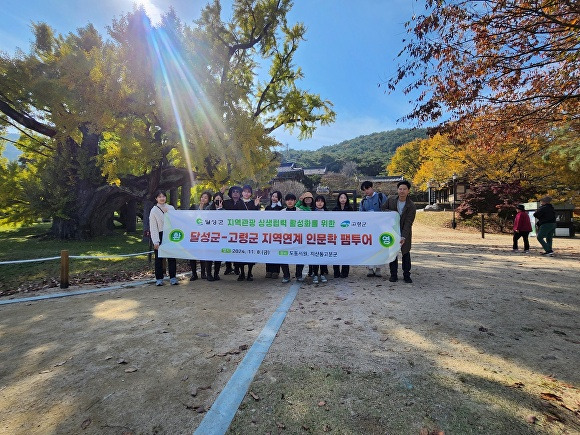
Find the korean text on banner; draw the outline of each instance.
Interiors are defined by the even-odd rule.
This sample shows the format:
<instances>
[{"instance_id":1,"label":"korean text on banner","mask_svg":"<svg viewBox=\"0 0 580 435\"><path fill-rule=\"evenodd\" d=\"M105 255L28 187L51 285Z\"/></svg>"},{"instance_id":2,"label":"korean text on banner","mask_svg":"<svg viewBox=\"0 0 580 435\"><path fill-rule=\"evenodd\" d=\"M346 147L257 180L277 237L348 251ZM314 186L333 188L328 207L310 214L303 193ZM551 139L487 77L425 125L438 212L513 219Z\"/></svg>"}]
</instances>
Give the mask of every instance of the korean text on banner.
<instances>
[{"instance_id":1,"label":"korean text on banner","mask_svg":"<svg viewBox=\"0 0 580 435\"><path fill-rule=\"evenodd\" d=\"M400 218L397 212L366 213L362 212L312 212L304 211L269 213L258 211L225 211L171 210L165 214L163 241L159 249L160 257L191 259L287 264L330 264L373 265L384 264L394 260L400 249Z\"/></svg>"}]
</instances>

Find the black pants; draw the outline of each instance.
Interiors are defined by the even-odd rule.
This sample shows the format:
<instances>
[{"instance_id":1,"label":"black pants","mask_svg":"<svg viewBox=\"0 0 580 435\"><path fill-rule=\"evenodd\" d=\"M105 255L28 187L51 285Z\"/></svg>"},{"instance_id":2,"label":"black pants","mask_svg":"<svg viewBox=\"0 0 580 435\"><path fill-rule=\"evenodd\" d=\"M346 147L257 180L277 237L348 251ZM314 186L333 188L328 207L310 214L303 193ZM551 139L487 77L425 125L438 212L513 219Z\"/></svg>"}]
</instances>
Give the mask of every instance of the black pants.
<instances>
[{"instance_id":1,"label":"black pants","mask_svg":"<svg viewBox=\"0 0 580 435\"><path fill-rule=\"evenodd\" d=\"M197 260L193 259L195 260L189 260L192 274L192 276L197 276ZM206 264L207 262L203 260L199 260L201 272L201 276L205 278L206 272Z\"/></svg>"},{"instance_id":2,"label":"black pants","mask_svg":"<svg viewBox=\"0 0 580 435\"><path fill-rule=\"evenodd\" d=\"M218 276L220 271L221 265L221 261L205 261L206 267L206 275L207 277L212 276L212 263L214 267L213 278L214 276L214 278Z\"/></svg>"},{"instance_id":3,"label":"black pants","mask_svg":"<svg viewBox=\"0 0 580 435\"><path fill-rule=\"evenodd\" d=\"M154 264L155 270L155 278L159 280L159 279L163 279L164 275L163 262L163 258L159 257L158 250L154 250L155 260ZM170 278L176 278L176 258L167 258L168 270ZM159 235L162 243L163 237L163 232L160 232Z\"/></svg>"},{"instance_id":4,"label":"black pants","mask_svg":"<svg viewBox=\"0 0 580 435\"><path fill-rule=\"evenodd\" d=\"M320 275L328 275L329 271L328 270L328 266L326 265L313 265L312 268L313 275L316 276L320 273Z\"/></svg>"},{"instance_id":5,"label":"black pants","mask_svg":"<svg viewBox=\"0 0 580 435\"><path fill-rule=\"evenodd\" d=\"M290 274L289 265L285 264L281 264L281 268L283 275L283 277L288 278L290 278ZM296 265L296 276L297 278L302 277L304 265Z\"/></svg>"},{"instance_id":6,"label":"black pants","mask_svg":"<svg viewBox=\"0 0 580 435\"><path fill-rule=\"evenodd\" d=\"M350 265L342 265L342 272L341 270L341 266L339 265L334 265L333 268L335 278L340 276L344 278L348 277L350 269Z\"/></svg>"},{"instance_id":7,"label":"black pants","mask_svg":"<svg viewBox=\"0 0 580 435\"><path fill-rule=\"evenodd\" d=\"M410 252L402 255L402 266L403 274L404 278L410 278L411 262ZM391 276L397 277L398 271L398 257L393 260L393 261L389 263L390 272Z\"/></svg>"},{"instance_id":8,"label":"black pants","mask_svg":"<svg viewBox=\"0 0 580 435\"><path fill-rule=\"evenodd\" d=\"M266 272L278 274L280 273L280 269L281 265L279 264L275 264L267 263L266 266Z\"/></svg>"},{"instance_id":9,"label":"black pants","mask_svg":"<svg viewBox=\"0 0 580 435\"><path fill-rule=\"evenodd\" d=\"M524 250L528 251L530 247L529 245L529 241L528 237L530 232L521 231L519 232L514 232L513 239L513 249L516 250L518 249L518 241L521 236L523 238L524 246Z\"/></svg>"}]
</instances>

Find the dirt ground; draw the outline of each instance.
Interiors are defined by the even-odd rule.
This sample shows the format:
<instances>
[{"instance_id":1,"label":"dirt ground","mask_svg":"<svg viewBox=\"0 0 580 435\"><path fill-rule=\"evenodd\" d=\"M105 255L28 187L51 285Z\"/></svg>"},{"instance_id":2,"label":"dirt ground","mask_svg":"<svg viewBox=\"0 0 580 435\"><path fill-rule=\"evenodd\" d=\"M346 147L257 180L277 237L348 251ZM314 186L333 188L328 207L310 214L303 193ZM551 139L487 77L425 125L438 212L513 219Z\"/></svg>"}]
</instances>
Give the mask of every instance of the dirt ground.
<instances>
[{"instance_id":1,"label":"dirt ground","mask_svg":"<svg viewBox=\"0 0 580 435\"><path fill-rule=\"evenodd\" d=\"M436 434L489 434L580 434L580 239L555 239L556 257L544 258L535 239L530 254L512 254L510 237L446 229L415 227L412 254L414 284L390 283L385 269L382 278L366 278L366 268L354 266L348 279L330 279L326 285L303 284L228 432L236 433ZM233 275L216 282L182 280L179 286L144 285L94 294L0 306L0 434L192 434L290 287L264 277L264 265L255 265L255 281L239 283Z\"/></svg>"}]
</instances>

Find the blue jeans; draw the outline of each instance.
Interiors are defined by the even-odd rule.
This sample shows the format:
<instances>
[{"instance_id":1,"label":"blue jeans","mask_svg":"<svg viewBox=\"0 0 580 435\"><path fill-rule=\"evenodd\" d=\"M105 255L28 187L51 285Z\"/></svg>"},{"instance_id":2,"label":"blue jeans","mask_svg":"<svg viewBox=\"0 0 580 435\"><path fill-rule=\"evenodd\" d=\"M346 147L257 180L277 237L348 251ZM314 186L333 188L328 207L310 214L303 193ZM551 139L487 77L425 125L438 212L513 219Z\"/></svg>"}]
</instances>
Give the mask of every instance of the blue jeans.
<instances>
[{"instance_id":1,"label":"blue jeans","mask_svg":"<svg viewBox=\"0 0 580 435\"><path fill-rule=\"evenodd\" d=\"M544 250L548 253L552 252L552 242L556 227L556 223L544 223L539 227L537 235L537 239L542 246Z\"/></svg>"}]
</instances>

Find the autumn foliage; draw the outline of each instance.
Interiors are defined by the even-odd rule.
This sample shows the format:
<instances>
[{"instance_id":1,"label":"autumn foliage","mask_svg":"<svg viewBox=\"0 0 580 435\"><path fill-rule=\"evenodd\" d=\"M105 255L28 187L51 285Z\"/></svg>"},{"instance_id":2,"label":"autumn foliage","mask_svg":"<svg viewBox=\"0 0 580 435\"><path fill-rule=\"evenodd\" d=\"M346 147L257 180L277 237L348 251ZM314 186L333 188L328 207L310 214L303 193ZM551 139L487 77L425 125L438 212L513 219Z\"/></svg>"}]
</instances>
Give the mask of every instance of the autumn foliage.
<instances>
[{"instance_id":1,"label":"autumn foliage","mask_svg":"<svg viewBox=\"0 0 580 435\"><path fill-rule=\"evenodd\" d=\"M580 119L580 12L577 2L566 0L500 0L484 2L473 0L426 0L424 13L414 15L406 25L410 37L400 54L402 60L395 75L387 82L390 90L401 86L408 95L418 93L414 108L403 120L441 123L438 130L452 135L456 140L472 143L490 150L501 149L505 142L545 140L548 146L557 148L573 163L578 164L578 142L562 142L553 134L555 129L562 129L577 139Z\"/></svg>"}]
</instances>

